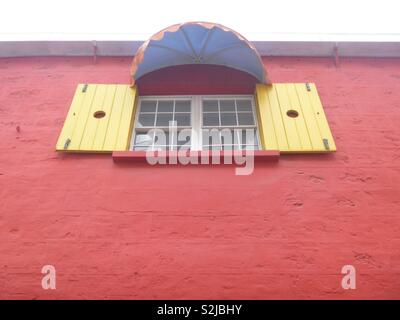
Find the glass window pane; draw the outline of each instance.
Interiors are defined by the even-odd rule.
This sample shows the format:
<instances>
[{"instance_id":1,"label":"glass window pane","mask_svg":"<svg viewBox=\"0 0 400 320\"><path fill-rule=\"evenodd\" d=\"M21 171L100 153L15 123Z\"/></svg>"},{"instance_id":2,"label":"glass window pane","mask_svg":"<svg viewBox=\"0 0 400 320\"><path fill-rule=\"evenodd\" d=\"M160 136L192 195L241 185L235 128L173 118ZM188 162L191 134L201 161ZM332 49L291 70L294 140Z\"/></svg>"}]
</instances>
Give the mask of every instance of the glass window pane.
<instances>
[{"instance_id":1,"label":"glass window pane","mask_svg":"<svg viewBox=\"0 0 400 320\"><path fill-rule=\"evenodd\" d=\"M221 130L221 144L226 145L232 145L237 142L233 142L235 141L234 132L233 130L227 129L226 128Z\"/></svg>"},{"instance_id":2,"label":"glass window pane","mask_svg":"<svg viewBox=\"0 0 400 320\"><path fill-rule=\"evenodd\" d=\"M235 129L234 132L234 144L239 145L241 144L242 138L241 134L242 130L240 129Z\"/></svg>"},{"instance_id":3,"label":"glass window pane","mask_svg":"<svg viewBox=\"0 0 400 320\"><path fill-rule=\"evenodd\" d=\"M175 112L190 112L191 110L191 101L189 100L176 100L175 103Z\"/></svg>"},{"instance_id":4,"label":"glass window pane","mask_svg":"<svg viewBox=\"0 0 400 320\"><path fill-rule=\"evenodd\" d=\"M219 126L219 114L217 113L203 113L203 126Z\"/></svg>"},{"instance_id":5,"label":"glass window pane","mask_svg":"<svg viewBox=\"0 0 400 320\"><path fill-rule=\"evenodd\" d=\"M146 101L142 101L141 104L141 112L156 112L156 107L157 101L153 100L150 100Z\"/></svg>"},{"instance_id":6,"label":"glass window pane","mask_svg":"<svg viewBox=\"0 0 400 320\"><path fill-rule=\"evenodd\" d=\"M218 112L218 100L203 100L203 112Z\"/></svg>"},{"instance_id":7,"label":"glass window pane","mask_svg":"<svg viewBox=\"0 0 400 320\"><path fill-rule=\"evenodd\" d=\"M158 108L157 112L173 112L173 105L174 101L172 100L162 100L158 101Z\"/></svg>"},{"instance_id":8,"label":"glass window pane","mask_svg":"<svg viewBox=\"0 0 400 320\"><path fill-rule=\"evenodd\" d=\"M177 126L190 126L191 122L191 114L189 113L177 113L179 114L175 114L175 121L177 122Z\"/></svg>"},{"instance_id":9,"label":"glass window pane","mask_svg":"<svg viewBox=\"0 0 400 320\"><path fill-rule=\"evenodd\" d=\"M254 125L253 113L238 113L238 117L239 125Z\"/></svg>"},{"instance_id":10,"label":"glass window pane","mask_svg":"<svg viewBox=\"0 0 400 320\"><path fill-rule=\"evenodd\" d=\"M221 125L225 126L229 126L230 125L235 126L237 125L236 118L236 114L234 113L221 113Z\"/></svg>"},{"instance_id":11,"label":"glass window pane","mask_svg":"<svg viewBox=\"0 0 400 320\"><path fill-rule=\"evenodd\" d=\"M243 145L255 145L258 143L257 140L257 135L255 130L253 129L241 129L243 130L239 130L240 142Z\"/></svg>"},{"instance_id":12,"label":"glass window pane","mask_svg":"<svg viewBox=\"0 0 400 320\"><path fill-rule=\"evenodd\" d=\"M233 100L220 100L220 111L223 112L235 111L235 101Z\"/></svg>"},{"instance_id":13,"label":"glass window pane","mask_svg":"<svg viewBox=\"0 0 400 320\"><path fill-rule=\"evenodd\" d=\"M237 107L237 111L239 112L244 111L252 112L252 109L251 100L236 100Z\"/></svg>"},{"instance_id":14,"label":"glass window pane","mask_svg":"<svg viewBox=\"0 0 400 320\"><path fill-rule=\"evenodd\" d=\"M162 146L170 144L170 139L169 132L159 129L157 129L155 133L154 141L154 145L157 146Z\"/></svg>"},{"instance_id":15,"label":"glass window pane","mask_svg":"<svg viewBox=\"0 0 400 320\"><path fill-rule=\"evenodd\" d=\"M207 129L203 129L202 132L202 141L203 145L221 145L221 140L220 131L216 129L210 129L212 130Z\"/></svg>"},{"instance_id":16,"label":"glass window pane","mask_svg":"<svg viewBox=\"0 0 400 320\"><path fill-rule=\"evenodd\" d=\"M177 145L189 145L190 147L191 141L191 129L187 129L183 130L180 130L178 134Z\"/></svg>"},{"instance_id":17,"label":"glass window pane","mask_svg":"<svg viewBox=\"0 0 400 320\"><path fill-rule=\"evenodd\" d=\"M152 145L153 139L153 135L149 135L148 133L137 133L135 137L135 146L139 147L147 147L151 145Z\"/></svg>"},{"instance_id":18,"label":"glass window pane","mask_svg":"<svg viewBox=\"0 0 400 320\"><path fill-rule=\"evenodd\" d=\"M140 114L139 116L138 123L138 127L154 126L155 116L155 114Z\"/></svg>"},{"instance_id":19,"label":"glass window pane","mask_svg":"<svg viewBox=\"0 0 400 320\"><path fill-rule=\"evenodd\" d=\"M169 126L169 122L173 120L173 114L171 113L160 113L162 114L157 114L156 126L168 127Z\"/></svg>"}]
</instances>

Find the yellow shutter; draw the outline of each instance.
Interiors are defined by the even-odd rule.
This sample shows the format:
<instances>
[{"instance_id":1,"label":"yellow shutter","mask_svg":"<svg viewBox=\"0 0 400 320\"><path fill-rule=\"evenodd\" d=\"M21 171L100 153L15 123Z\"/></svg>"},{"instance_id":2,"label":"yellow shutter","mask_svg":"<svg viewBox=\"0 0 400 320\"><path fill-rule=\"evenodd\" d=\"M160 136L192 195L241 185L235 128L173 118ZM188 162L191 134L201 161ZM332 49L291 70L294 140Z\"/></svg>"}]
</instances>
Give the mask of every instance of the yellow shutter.
<instances>
[{"instance_id":1,"label":"yellow shutter","mask_svg":"<svg viewBox=\"0 0 400 320\"><path fill-rule=\"evenodd\" d=\"M128 150L134 119L135 106L136 106L137 89L128 85L102 84L79 84L77 88L65 122L56 146L56 151L89 152L107 152Z\"/></svg>"},{"instance_id":2,"label":"yellow shutter","mask_svg":"<svg viewBox=\"0 0 400 320\"><path fill-rule=\"evenodd\" d=\"M315 85L311 83L278 83L270 85L257 84L256 89L256 100L261 142L264 150L278 150L283 153L331 152L336 151L336 146L334 141Z\"/></svg>"}]
</instances>

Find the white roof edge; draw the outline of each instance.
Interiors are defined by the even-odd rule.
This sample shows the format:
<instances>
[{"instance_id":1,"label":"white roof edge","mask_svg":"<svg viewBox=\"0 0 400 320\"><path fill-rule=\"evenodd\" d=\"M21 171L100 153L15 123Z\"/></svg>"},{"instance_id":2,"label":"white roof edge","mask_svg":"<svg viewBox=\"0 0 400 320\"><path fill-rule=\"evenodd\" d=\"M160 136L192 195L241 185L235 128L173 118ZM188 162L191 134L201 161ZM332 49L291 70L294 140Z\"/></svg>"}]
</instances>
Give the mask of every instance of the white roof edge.
<instances>
[{"instance_id":1,"label":"white roof edge","mask_svg":"<svg viewBox=\"0 0 400 320\"><path fill-rule=\"evenodd\" d=\"M260 32L249 31L240 33L250 41L288 41L292 42L303 41L313 41L311 42L327 41L338 42L336 41L373 42L400 42L400 33L313 33L291 32ZM140 42L148 39L154 34L143 32L111 33L61 33L57 32L49 33L0 33L0 42L3 41L89 41L93 40L102 41L136 41Z\"/></svg>"},{"instance_id":2,"label":"white roof edge","mask_svg":"<svg viewBox=\"0 0 400 320\"><path fill-rule=\"evenodd\" d=\"M262 56L292 56L315 57L325 57L335 55L335 46L340 57L400 57L400 41L388 40L384 41L291 41L287 40L251 41ZM59 41L52 40L48 41L0 41L0 57L19 57L42 56L93 56L95 51L94 48L97 47L96 52L97 56L133 56L143 41L108 40L92 41Z\"/></svg>"}]
</instances>

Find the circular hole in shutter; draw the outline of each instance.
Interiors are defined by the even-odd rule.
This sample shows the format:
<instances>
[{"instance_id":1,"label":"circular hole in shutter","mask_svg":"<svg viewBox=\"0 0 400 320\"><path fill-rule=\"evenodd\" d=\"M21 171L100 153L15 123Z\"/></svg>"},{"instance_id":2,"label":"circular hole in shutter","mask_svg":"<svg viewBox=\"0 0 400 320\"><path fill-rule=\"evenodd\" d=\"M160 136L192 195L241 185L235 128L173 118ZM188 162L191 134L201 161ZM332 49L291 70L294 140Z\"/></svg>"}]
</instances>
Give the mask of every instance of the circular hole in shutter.
<instances>
[{"instance_id":1,"label":"circular hole in shutter","mask_svg":"<svg viewBox=\"0 0 400 320\"><path fill-rule=\"evenodd\" d=\"M288 117L295 118L299 116L299 113L295 110L288 110L290 111L286 111L288 112L286 113Z\"/></svg>"},{"instance_id":2,"label":"circular hole in shutter","mask_svg":"<svg viewBox=\"0 0 400 320\"><path fill-rule=\"evenodd\" d=\"M104 117L105 117L106 113L103 111L97 111L95 112L94 112L93 116L98 119L100 119Z\"/></svg>"}]
</instances>

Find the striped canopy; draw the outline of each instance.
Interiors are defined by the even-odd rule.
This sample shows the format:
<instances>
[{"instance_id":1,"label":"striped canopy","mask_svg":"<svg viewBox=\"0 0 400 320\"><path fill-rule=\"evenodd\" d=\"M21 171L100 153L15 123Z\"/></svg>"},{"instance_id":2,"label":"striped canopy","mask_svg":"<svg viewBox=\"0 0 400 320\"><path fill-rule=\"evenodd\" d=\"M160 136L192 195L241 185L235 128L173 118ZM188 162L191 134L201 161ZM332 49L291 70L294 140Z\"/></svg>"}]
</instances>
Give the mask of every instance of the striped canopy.
<instances>
[{"instance_id":1,"label":"striped canopy","mask_svg":"<svg viewBox=\"0 0 400 320\"><path fill-rule=\"evenodd\" d=\"M171 66L195 64L205 64L225 66L245 72L253 76L260 82L265 84L270 83L267 77L265 69L259 54L255 48L251 43L238 33L230 29L219 24L202 22L189 22L171 26L155 34L138 49L133 60L131 71L131 80L133 85L142 76L156 70Z\"/></svg>"}]
</instances>

